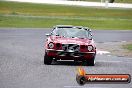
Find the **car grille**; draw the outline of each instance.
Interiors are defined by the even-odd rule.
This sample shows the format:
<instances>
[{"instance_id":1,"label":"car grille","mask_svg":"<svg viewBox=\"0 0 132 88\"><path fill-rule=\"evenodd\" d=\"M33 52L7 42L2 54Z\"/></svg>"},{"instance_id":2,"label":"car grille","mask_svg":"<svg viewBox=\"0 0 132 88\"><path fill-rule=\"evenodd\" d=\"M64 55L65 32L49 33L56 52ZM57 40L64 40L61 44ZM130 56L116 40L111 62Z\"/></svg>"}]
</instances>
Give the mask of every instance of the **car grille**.
<instances>
[{"instance_id":1,"label":"car grille","mask_svg":"<svg viewBox=\"0 0 132 88\"><path fill-rule=\"evenodd\" d=\"M75 44L62 44L62 49L65 51L75 52L79 52L79 45Z\"/></svg>"}]
</instances>

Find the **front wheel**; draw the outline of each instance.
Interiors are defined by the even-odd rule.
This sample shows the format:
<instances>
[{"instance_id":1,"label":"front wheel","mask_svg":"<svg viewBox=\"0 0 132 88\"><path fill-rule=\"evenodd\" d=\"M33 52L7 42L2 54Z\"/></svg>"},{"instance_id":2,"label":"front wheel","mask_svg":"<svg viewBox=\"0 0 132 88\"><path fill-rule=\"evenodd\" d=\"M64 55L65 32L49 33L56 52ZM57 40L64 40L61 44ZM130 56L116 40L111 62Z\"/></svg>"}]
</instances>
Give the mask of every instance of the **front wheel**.
<instances>
[{"instance_id":1,"label":"front wheel","mask_svg":"<svg viewBox=\"0 0 132 88\"><path fill-rule=\"evenodd\" d=\"M94 66L95 64L95 60L92 58L93 59L87 60L87 65L90 66Z\"/></svg>"},{"instance_id":2,"label":"front wheel","mask_svg":"<svg viewBox=\"0 0 132 88\"><path fill-rule=\"evenodd\" d=\"M49 65L52 63L52 59L54 58L50 57L45 53L44 58L44 64Z\"/></svg>"},{"instance_id":3,"label":"front wheel","mask_svg":"<svg viewBox=\"0 0 132 88\"><path fill-rule=\"evenodd\" d=\"M87 65L92 66L96 65L95 64L95 60L96 54L94 55L93 56L91 59L87 59L86 61Z\"/></svg>"}]
</instances>

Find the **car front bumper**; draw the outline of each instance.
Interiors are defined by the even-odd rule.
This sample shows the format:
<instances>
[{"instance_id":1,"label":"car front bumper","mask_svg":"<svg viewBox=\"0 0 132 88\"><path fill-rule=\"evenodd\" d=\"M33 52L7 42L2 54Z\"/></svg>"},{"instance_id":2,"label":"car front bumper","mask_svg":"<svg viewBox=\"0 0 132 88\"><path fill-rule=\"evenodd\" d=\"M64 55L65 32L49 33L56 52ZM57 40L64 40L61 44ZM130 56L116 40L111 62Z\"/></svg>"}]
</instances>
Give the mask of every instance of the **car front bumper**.
<instances>
[{"instance_id":1,"label":"car front bumper","mask_svg":"<svg viewBox=\"0 0 132 88\"><path fill-rule=\"evenodd\" d=\"M66 60L72 60L85 58L86 59L90 59L95 57L96 53L97 52L74 52L70 51L58 50L50 49L46 49L46 52L48 56L55 58L61 58L63 61L63 59Z\"/></svg>"}]
</instances>

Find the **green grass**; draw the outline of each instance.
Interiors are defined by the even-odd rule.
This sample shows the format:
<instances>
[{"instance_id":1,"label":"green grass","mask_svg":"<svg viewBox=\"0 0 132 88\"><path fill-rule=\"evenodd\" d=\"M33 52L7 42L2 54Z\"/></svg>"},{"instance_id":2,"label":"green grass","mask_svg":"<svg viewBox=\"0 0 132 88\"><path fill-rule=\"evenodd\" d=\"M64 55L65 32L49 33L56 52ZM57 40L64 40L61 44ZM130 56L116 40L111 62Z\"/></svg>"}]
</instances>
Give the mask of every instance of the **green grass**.
<instances>
[{"instance_id":1,"label":"green grass","mask_svg":"<svg viewBox=\"0 0 132 88\"><path fill-rule=\"evenodd\" d=\"M128 51L132 51L132 44L127 44L123 46L124 48L130 50Z\"/></svg>"},{"instance_id":2,"label":"green grass","mask_svg":"<svg viewBox=\"0 0 132 88\"><path fill-rule=\"evenodd\" d=\"M63 24L78 25L87 26L93 29L128 29L132 30L132 9L118 9L100 8L93 8L74 6L65 6L59 5L41 4L22 3L12 2L10 2L0 1L0 27L40 27L51 27L58 24Z\"/></svg>"},{"instance_id":3,"label":"green grass","mask_svg":"<svg viewBox=\"0 0 132 88\"><path fill-rule=\"evenodd\" d=\"M132 3L132 0L115 0L115 2L120 3Z\"/></svg>"},{"instance_id":4,"label":"green grass","mask_svg":"<svg viewBox=\"0 0 132 88\"><path fill-rule=\"evenodd\" d=\"M17 16L1 16L0 20L1 18L0 26L3 27L37 27L35 28L40 27L51 27L55 25L61 24L65 24L70 25L70 24L74 25L78 25L87 26L94 29L130 29L131 27L131 23L132 21L128 22L127 23L127 19L126 22L123 20L112 20L112 19L108 21L109 20L100 20L94 19L96 20L90 19L85 19L85 20L73 18L72 19L68 18L66 18L66 19L62 17L63 18L47 17L25 17L19 16L21 17ZM111 25L112 24L114 25Z\"/></svg>"}]
</instances>

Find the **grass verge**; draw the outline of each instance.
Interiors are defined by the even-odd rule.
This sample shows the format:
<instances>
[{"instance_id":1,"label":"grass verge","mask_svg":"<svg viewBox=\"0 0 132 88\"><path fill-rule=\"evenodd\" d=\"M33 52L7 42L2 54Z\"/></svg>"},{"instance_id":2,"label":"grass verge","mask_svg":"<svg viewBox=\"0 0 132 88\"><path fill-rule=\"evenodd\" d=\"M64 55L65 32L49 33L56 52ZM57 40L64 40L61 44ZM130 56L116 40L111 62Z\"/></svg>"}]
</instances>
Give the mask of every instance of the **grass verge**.
<instances>
[{"instance_id":1,"label":"grass verge","mask_svg":"<svg viewBox=\"0 0 132 88\"><path fill-rule=\"evenodd\" d=\"M69 18L70 17L62 17L58 16L60 17L49 16L51 17L47 16L31 16L33 17L29 16L19 16L15 15L17 16L11 15L12 16L8 15L10 16L0 16L0 27L30 27L34 28L45 27L51 27L55 25L60 24L71 25L69 24L76 25L80 25L89 27L95 29L118 29L116 30L121 29L131 29L132 21L127 20L113 19L101 19L103 20L96 18L98 19L88 18L86 19L73 17Z\"/></svg>"},{"instance_id":2,"label":"grass verge","mask_svg":"<svg viewBox=\"0 0 132 88\"><path fill-rule=\"evenodd\" d=\"M132 44L127 44L122 46L126 49L127 49L132 52Z\"/></svg>"},{"instance_id":3,"label":"grass verge","mask_svg":"<svg viewBox=\"0 0 132 88\"><path fill-rule=\"evenodd\" d=\"M132 30L132 9L118 9L100 8L93 8L74 6L66 6L58 5L40 4L22 3L14 2L10 2L0 1L0 27L40 27L51 27L54 25L61 24L80 25L89 27L93 29L123 29Z\"/></svg>"}]
</instances>

